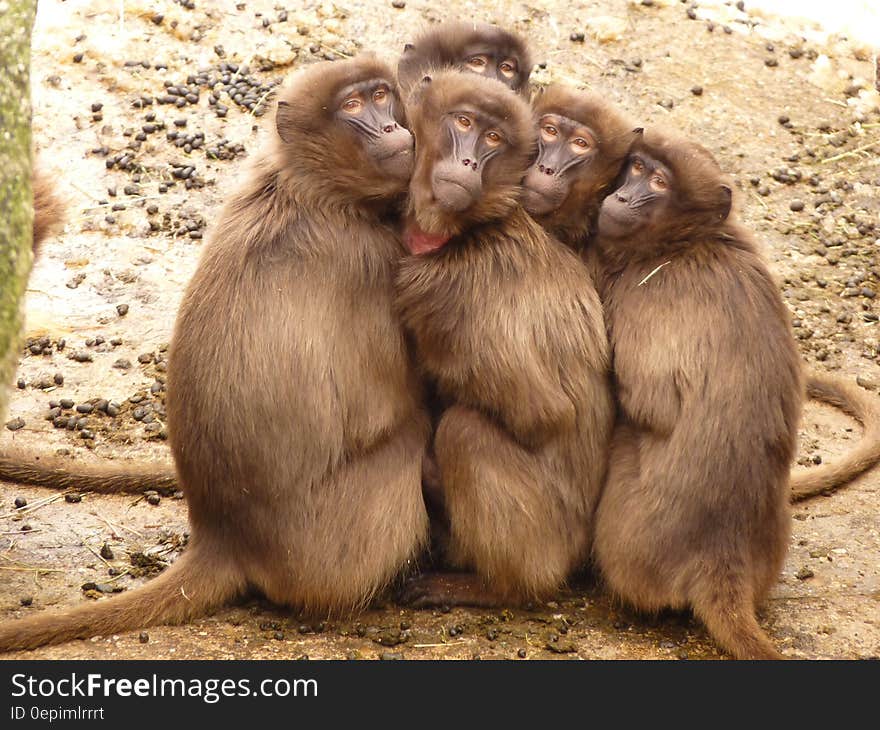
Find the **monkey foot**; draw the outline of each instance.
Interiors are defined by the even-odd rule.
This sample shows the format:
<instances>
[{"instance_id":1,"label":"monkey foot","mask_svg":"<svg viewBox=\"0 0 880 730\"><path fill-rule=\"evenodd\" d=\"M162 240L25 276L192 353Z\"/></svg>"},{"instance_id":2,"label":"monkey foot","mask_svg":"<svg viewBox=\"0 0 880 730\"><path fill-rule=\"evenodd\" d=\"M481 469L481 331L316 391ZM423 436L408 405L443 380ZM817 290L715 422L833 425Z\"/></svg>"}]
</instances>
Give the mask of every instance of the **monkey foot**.
<instances>
[{"instance_id":1,"label":"monkey foot","mask_svg":"<svg viewBox=\"0 0 880 730\"><path fill-rule=\"evenodd\" d=\"M396 598L398 603L416 609L454 606L495 607L502 604L502 599L489 588L478 575L467 573L427 573L416 576L406 582Z\"/></svg>"}]
</instances>

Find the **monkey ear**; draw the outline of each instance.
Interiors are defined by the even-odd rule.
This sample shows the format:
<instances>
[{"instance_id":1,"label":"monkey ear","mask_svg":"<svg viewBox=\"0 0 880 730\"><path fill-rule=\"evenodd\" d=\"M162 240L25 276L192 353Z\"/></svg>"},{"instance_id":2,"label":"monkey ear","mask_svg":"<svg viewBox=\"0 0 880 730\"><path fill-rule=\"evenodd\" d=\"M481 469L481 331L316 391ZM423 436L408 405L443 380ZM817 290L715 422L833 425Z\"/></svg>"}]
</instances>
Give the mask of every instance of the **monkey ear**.
<instances>
[{"instance_id":1,"label":"monkey ear","mask_svg":"<svg viewBox=\"0 0 880 730\"><path fill-rule=\"evenodd\" d=\"M732 202L732 189L727 185L720 185L721 192L720 215L720 221L725 221L731 212Z\"/></svg>"},{"instance_id":2,"label":"monkey ear","mask_svg":"<svg viewBox=\"0 0 880 730\"><path fill-rule=\"evenodd\" d=\"M276 130L279 136L285 143L289 143L293 141L293 136L292 131L294 126L292 109L288 103L284 101L278 101L277 106L275 124L276 122Z\"/></svg>"},{"instance_id":3,"label":"monkey ear","mask_svg":"<svg viewBox=\"0 0 880 730\"><path fill-rule=\"evenodd\" d=\"M423 84L428 84L432 82L432 77L429 75L425 75L421 80L422 85Z\"/></svg>"},{"instance_id":4,"label":"monkey ear","mask_svg":"<svg viewBox=\"0 0 880 730\"><path fill-rule=\"evenodd\" d=\"M637 127L632 130L633 134L637 136L638 137L642 136L644 133L644 128L642 127Z\"/></svg>"},{"instance_id":5,"label":"monkey ear","mask_svg":"<svg viewBox=\"0 0 880 730\"><path fill-rule=\"evenodd\" d=\"M410 52L414 50L415 46L411 43L406 43L404 46L404 53Z\"/></svg>"}]
</instances>

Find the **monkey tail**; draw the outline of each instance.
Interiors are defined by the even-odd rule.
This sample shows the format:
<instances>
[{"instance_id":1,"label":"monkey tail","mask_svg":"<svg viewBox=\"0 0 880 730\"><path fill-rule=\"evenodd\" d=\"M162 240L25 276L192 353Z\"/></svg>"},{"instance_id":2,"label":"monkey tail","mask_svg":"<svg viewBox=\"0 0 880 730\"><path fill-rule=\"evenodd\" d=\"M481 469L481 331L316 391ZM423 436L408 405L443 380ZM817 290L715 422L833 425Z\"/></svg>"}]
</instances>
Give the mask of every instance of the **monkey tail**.
<instances>
[{"instance_id":1,"label":"monkey tail","mask_svg":"<svg viewBox=\"0 0 880 730\"><path fill-rule=\"evenodd\" d=\"M164 572L141 587L119 596L79 606L64 612L42 614L21 620L5 622L0 626L0 652L28 649L96 636L104 636L160 624L181 623L201 616L229 601L244 588L244 580L236 568L210 555L206 546L191 545L177 561Z\"/></svg>"},{"instance_id":2,"label":"monkey tail","mask_svg":"<svg viewBox=\"0 0 880 730\"><path fill-rule=\"evenodd\" d=\"M729 591L719 590L711 590L705 595L699 597L692 602L694 614L701 620L717 643L735 658L742 660L779 660L785 658L775 647L756 619L753 605L736 585L732 583Z\"/></svg>"},{"instance_id":3,"label":"monkey tail","mask_svg":"<svg viewBox=\"0 0 880 730\"><path fill-rule=\"evenodd\" d=\"M36 254L41 243L61 226L65 215L65 204L56 192L56 180L44 171L39 165L35 165L32 174L32 185L34 214L33 227L33 249Z\"/></svg>"},{"instance_id":4,"label":"monkey tail","mask_svg":"<svg viewBox=\"0 0 880 730\"><path fill-rule=\"evenodd\" d=\"M106 466L84 467L71 471L67 466L41 456L28 453L7 451L0 454L0 480L55 489L69 489L107 494L138 494L151 489L167 495L179 489L173 467L147 462L139 463L136 467L115 469Z\"/></svg>"},{"instance_id":5,"label":"monkey tail","mask_svg":"<svg viewBox=\"0 0 880 730\"><path fill-rule=\"evenodd\" d=\"M880 461L880 399L869 394L859 387L841 378L809 373L807 377L807 393L810 398L839 408L863 425L864 432L861 441L838 462L794 473L791 479L791 501L798 502L834 490L848 483Z\"/></svg>"}]
</instances>

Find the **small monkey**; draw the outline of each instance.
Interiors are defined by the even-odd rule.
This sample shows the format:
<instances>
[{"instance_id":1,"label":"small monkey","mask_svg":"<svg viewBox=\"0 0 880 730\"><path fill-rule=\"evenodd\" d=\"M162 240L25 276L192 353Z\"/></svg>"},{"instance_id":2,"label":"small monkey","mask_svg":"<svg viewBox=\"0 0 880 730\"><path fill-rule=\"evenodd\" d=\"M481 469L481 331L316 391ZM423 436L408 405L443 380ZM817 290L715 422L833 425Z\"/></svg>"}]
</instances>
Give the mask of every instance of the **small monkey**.
<instances>
[{"instance_id":1,"label":"small monkey","mask_svg":"<svg viewBox=\"0 0 880 730\"><path fill-rule=\"evenodd\" d=\"M523 206L541 225L574 250L582 252L593 232L602 201L611 188L629 151L640 130L607 100L598 94L571 89L560 85L551 85L537 95L532 104L538 127L538 153L523 182L525 193Z\"/></svg>"},{"instance_id":2,"label":"small monkey","mask_svg":"<svg viewBox=\"0 0 880 730\"><path fill-rule=\"evenodd\" d=\"M795 453L803 390L801 367L787 312L777 288L750 237L731 213L732 191L711 155L701 146L652 131L634 143L619 187L601 203L596 242L618 405L607 480L597 511L593 556L611 592L642 611L691 608L722 647L741 660L782 658L757 622L755 612L777 579L787 550L790 530L789 469Z\"/></svg>"},{"instance_id":3,"label":"small monkey","mask_svg":"<svg viewBox=\"0 0 880 730\"><path fill-rule=\"evenodd\" d=\"M407 114L416 142L416 163L411 183L405 241L413 254L401 263L397 284L396 308L415 346L417 358L427 379L436 387L442 412L433 442L449 524L448 560L457 568L476 570L476 575L423 576L412 583L407 593L417 604L462 603L485 605L534 599L555 590L589 553L593 513L604 475L613 410L607 373L607 344L598 295L578 257L538 226L520 207L520 183L533 153L534 133L529 108L519 96L495 80L444 70L423 81L407 101Z\"/></svg>"},{"instance_id":4,"label":"small monkey","mask_svg":"<svg viewBox=\"0 0 880 730\"><path fill-rule=\"evenodd\" d=\"M450 68L474 73L500 82L527 98L529 94L528 82L532 67L531 55L524 39L514 33L490 24L459 21L449 21L428 29L412 43L407 43L397 65L398 81L405 98L425 75L435 70Z\"/></svg>"},{"instance_id":5,"label":"small monkey","mask_svg":"<svg viewBox=\"0 0 880 730\"><path fill-rule=\"evenodd\" d=\"M167 409L170 442L179 481L186 493L192 537L186 551L168 570L135 591L60 613L49 612L0 626L0 652L197 618L253 587L273 602L324 616L362 607L420 553L426 543L428 522L421 494L420 467L429 428L402 332L392 313L393 276L402 250L398 235L383 221L405 192L412 165L412 144L390 68L370 56L352 60L316 64L298 73L278 103L274 136L267 150L252 163L252 176L225 205L181 304L170 348Z\"/></svg>"}]
</instances>

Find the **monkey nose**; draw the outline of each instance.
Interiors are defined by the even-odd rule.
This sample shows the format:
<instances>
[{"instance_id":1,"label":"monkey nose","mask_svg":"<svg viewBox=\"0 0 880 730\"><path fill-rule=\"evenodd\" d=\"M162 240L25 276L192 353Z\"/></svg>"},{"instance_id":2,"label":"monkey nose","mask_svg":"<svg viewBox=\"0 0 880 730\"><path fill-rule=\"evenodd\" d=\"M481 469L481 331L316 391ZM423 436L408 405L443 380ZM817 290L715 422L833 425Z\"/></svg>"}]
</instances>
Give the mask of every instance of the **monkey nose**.
<instances>
[{"instance_id":1,"label":"monkey nose","mask_svg":"<svg viewBox=\"0 0 880 730\"><path fill-rule=\"evenodd\" d=\"M394 131L398 128L398 126L395 122L395 124L390 124L386 125L381 129L385 133L390 133Z\"/></svg>"}]
</instances>

